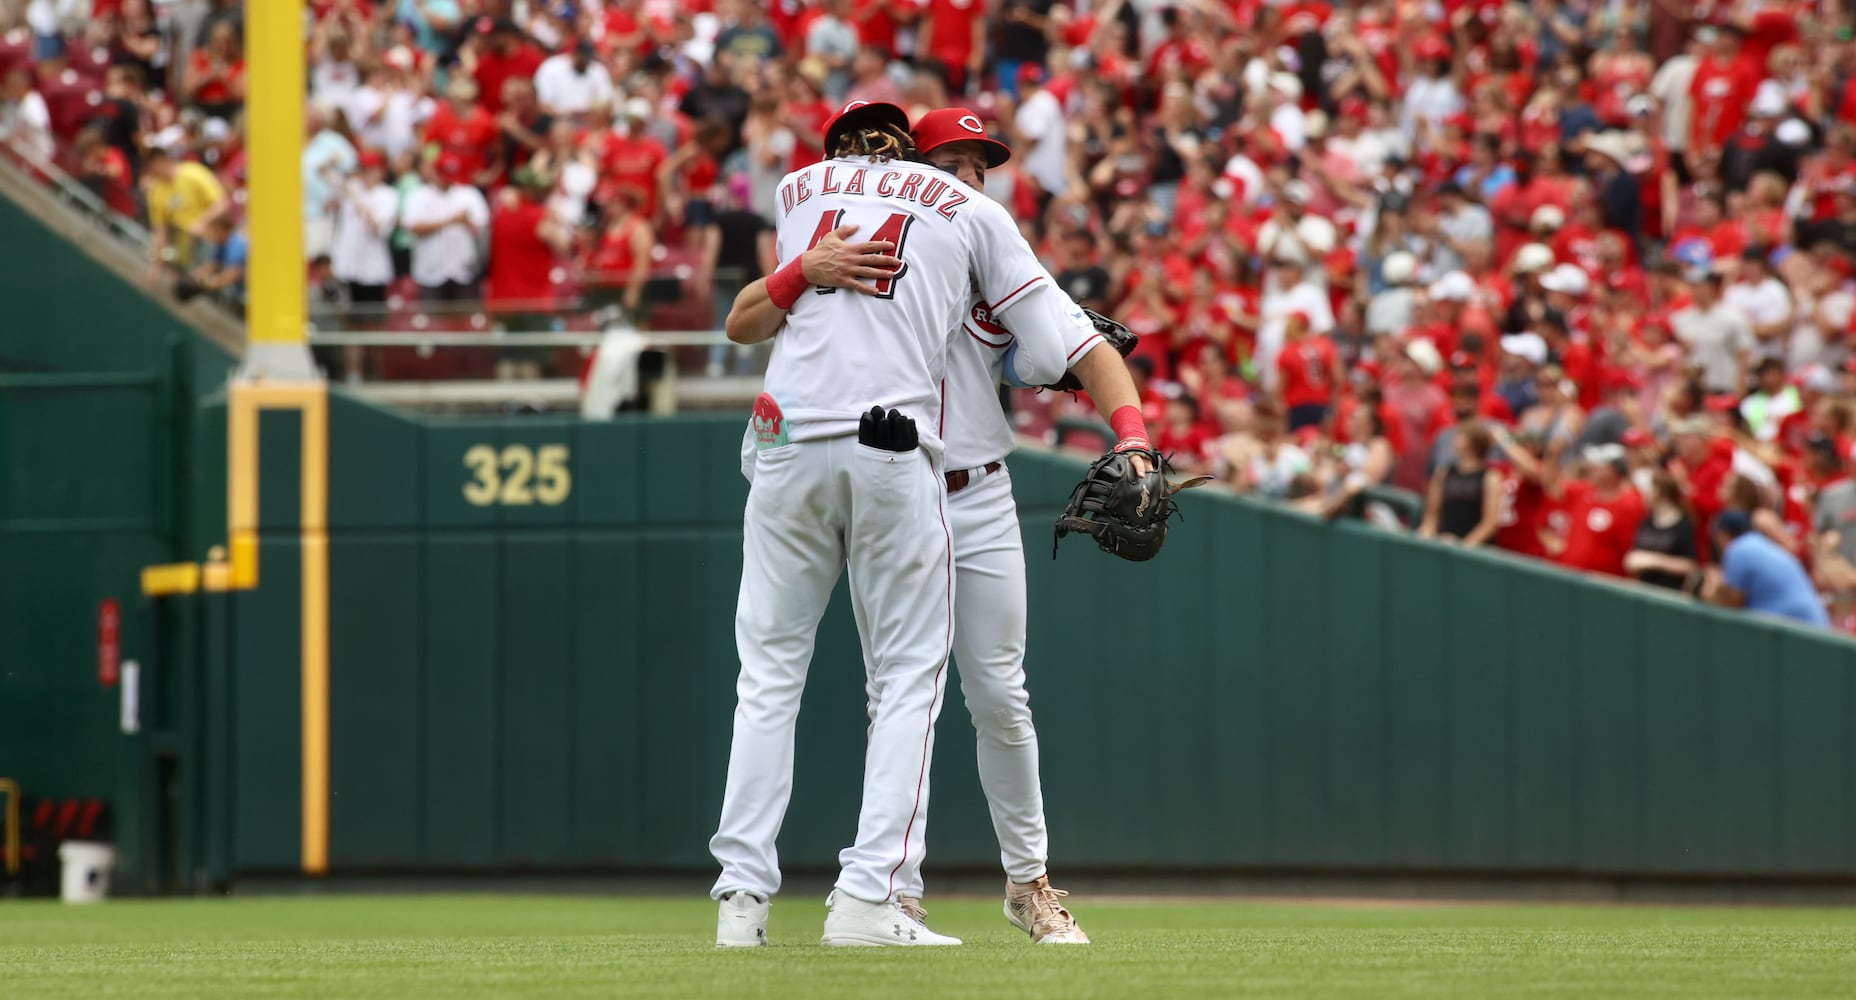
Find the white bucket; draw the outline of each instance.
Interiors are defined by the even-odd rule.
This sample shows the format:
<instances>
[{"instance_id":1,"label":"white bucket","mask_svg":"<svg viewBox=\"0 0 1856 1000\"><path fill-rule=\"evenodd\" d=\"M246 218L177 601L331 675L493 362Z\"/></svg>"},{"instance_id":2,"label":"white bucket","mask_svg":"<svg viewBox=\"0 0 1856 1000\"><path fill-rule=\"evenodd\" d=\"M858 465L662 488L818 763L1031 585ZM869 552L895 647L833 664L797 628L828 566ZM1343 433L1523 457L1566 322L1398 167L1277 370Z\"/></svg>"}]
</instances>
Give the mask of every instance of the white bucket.
<instances>
[{"instance_id":1,"label":"white bucket","mask_svg":"<svg viewBox=\"0 0 1856 1000\"><path fill-rule=\"evenodd\" d=\"M113 847L100 843L77 841L67 841L59 847L59 856L62 863L62 900L67 903L93 903L103 901L107 896L116 853Z\"/></svg>"}]
</instances>

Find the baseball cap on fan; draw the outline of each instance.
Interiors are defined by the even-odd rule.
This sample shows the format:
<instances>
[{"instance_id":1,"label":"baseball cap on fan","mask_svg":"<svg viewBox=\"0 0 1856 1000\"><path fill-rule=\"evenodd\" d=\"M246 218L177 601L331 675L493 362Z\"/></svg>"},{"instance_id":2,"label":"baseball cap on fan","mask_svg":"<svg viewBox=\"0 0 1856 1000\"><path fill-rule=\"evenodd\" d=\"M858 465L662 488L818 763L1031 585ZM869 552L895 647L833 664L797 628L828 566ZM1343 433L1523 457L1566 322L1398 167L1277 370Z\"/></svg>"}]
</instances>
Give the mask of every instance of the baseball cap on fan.
<instances>
[{"instance_id":1,"label":"baseball cap on fan","mask_svg":"<svg viewBox=\"0 0 1856 1000\"><path fill-rule=\"evenodd\" d=\"M1452 271L1445 274L1429 286L1428 292L1431 299L1435 301L1467 302L1473 297L1475 290L1474 280L1464 271Z\"/></svg>"},{"instance_id":2,"label":"baseball cap on fan","mask_svg":"<svg viewBox=\"0 0 1856 1000\"><path fill-rule=\"evenodd\" d=\"M1575 264L1561 264L1555 267L1540 279L1540 285L1544 290L1578 296L1583 296L1589 289L1589 279L1585 272Z\"/></svg>"},{"instance_id":3,"label":"baseball cap on fan","mask_svg":"<svg viewBox=\"0 0 1856 1000\"><path fill-rule=\"evenodd\" d=\"M834 148L843 137L855 129L890 125L905 133L909 131L910 125L907 114L902 108L892 103L860 101L849 102L827 122L824 134L824 145L827 152Z\"/></svg>"},{"instance_id":4,"label":"baseball cap on fan","mask_svg":"<svg viewBox=\"0 0 1856 1000\"><path fill-rule=\"evenodd\" d=\"M918 152L926 154L938 147L949 143L967 141L979 143L985 148L988 168L997 168L1010 160L1012 154L1008 146L990 137L977 114L967 108L951 107L926 112L916 122L912 131Z\"/></svg>"},{"instance_id":5,"label":"baseball cap on fan","mask_svg":"<svg viewBox=\"0 0 1856 1000\"><path fill-rule=\"evenodd\" d=\"M1612 443L1591 444L1582 449L1581 456L1587 463L1594 465L1609 465L1621 473L1626 472L1628 468L1626 448L1622 444Z\"/></svg>"}]
</instances>

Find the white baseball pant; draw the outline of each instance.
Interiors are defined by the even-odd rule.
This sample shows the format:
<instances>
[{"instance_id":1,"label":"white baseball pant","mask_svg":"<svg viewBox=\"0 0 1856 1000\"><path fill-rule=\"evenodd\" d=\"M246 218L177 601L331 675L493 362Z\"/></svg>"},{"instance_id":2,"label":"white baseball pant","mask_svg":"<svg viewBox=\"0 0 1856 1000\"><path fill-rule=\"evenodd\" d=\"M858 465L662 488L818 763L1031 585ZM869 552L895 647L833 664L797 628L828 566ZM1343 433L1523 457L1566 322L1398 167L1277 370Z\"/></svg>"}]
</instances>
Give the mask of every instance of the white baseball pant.
<instances>
[{"instance_id":1,"label":"white baseball pant","mask_svg":"<svg viewBox=\"0 0 1856 1000\"><path fill-rule=\"evenodd\" d=\"M851 436L789 443L757 453L744 520L743 569L736 622L739 657L738 700L721 822L709 846L722 869L711 896L742 890L769 898L781 887L776 841L791 794L796 719L819 624L840 571L848 563L864 645L871 719L862 804L855 844L840 853L839 891L871 903L887 900L900 887L927 808L933 725L940 711L951 642L954 581L943 475L923 451L895 454L864 446Z\"/></svg>"},{"instance_id":2,"label":"white baseball pant","mask_svg":"<svg viewBox=\"0 0 1856 1000\"><path fill-rule=\"evenodd\" d=\"M947 497L955 570L954 663L976 734L977 766L1007 876L1015 882L1029 882L1046 873L1049 844L1039 776L1039 750L1023 671L1027 622L1026 572L1018 518L1008 468L994 474L975 469L968 487ZM925 821L913 829L906 866L897 883L899 893L919 897L924 893L921 869L925 853Z\"/></svg>"}]
</instances>

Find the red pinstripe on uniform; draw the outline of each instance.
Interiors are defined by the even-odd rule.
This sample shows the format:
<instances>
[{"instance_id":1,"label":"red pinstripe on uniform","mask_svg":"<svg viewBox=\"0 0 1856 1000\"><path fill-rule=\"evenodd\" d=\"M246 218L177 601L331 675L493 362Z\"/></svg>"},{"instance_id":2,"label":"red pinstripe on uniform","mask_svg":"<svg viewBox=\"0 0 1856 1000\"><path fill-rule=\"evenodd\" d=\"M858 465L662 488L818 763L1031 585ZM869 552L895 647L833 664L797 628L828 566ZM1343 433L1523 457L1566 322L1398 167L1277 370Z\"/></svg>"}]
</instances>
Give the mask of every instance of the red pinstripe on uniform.
<instances>
[{"instance_id":1,"label":"red pinstripe on uniform","mask_svg":"<svg viewBox=\"0 0 1856 1000\"><path fill-rule=\"evenodd\" d=\"M1040 275L1031 279L1001 298L998 302L991 305L990 309L995 317L1009 306L1014 300L1031 287L1044 280L1044 276Z\"/></svg>"},{"instance_id":2,"label":"red pinstripe on uniform","mask_svg":"<svg viewBox=\"0 0 1856 1000\"><path fill-rule=\"evenodd\" d=\"M1103 342L1103 338L1098 334L1094 334L1075 349L1067 356L1066 361L1072 362L1079 356L1097 344Z\"/></svg>"},{"instance_id":3,"label":"red pinstripe on uniform","mask_svg":"<svg viewBox=\"0 0 1856 1000\"><path fill-rule=\"evenodd\" d=\"M889 894L893 897L895 876L907 859L908 845L914 823L919 815L920 802L928 764L928 742L932 738L934 721L939 700L942 694L941 679L951 654L953 569L951 534L946 521L944 483L936 482L937 505L946 544L946 587L945 591L947 628L944 643L944 654L935 676L936 691L932 697L922 745L922 760L911 817L905 828L905 837L901 859L891 870L888 885ZM931 463L929 471L938 478ZM946 389L943 381L943 398Z\"/></svg>"}]
</instances>

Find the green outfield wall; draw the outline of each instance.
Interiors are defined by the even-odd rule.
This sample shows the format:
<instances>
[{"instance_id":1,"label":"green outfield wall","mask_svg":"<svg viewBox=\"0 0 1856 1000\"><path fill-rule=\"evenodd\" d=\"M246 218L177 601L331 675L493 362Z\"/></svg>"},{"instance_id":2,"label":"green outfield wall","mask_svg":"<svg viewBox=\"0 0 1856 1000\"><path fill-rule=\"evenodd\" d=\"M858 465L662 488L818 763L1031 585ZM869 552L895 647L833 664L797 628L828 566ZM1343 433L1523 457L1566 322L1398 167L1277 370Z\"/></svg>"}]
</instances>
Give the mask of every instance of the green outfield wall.
<instances>
[{"instance_id":1,"label":"green outfield wall","mask_svg":"<svg viewBox=\"0 0 1856 1000\"><path fill-rule=\"evenodd\" d=\"M705 870L726 762L735 669L732 624L740 551L739 415L584 422L534 417L481 422L409 419L344 397L256 410L250 468L229 448L228 358L0 199L0 284L12 305L0 348L0 771L34 795L106 797L114 807L126 891L190 891L304 866L307 827L326 831L328 871ZM1030 674L1056 858L1064 870L1112 868L1856 879L1856 644L1494 556L1457 551L1202 491L1188 495L1168 551L1152 564L1122 564L1076 540L1050 560L1049 526L1082 466L1030 450L1011 457L1031 567ZM792 867L828 869L854 830L865 721L857 646L842 591L827 614L800 725L797 783L781 852ZM929 870L997 865L958 684L951 684L934 770ZM143 597L137 571L150 563L202 563L229 541L229 481L255 488L256 581ZM120 731L118 692L97 679L98 604L121 604L120 658L144 665L139 732ZM305 767L305 665L327 664L327 784ZM326 461L312 446L326 412Z\"/></svg>"},{"instance_id":2,"label":"green outfield wall","mask_svg":"<svg viewBox=\"0 0 1856 1000\"><path fill-rule=\"evenodd\" d=\"M195 544L198 468L193 460L192 399L223 382L231 359L5 198L0 198L0 296L8 304L0 325L0 634L0 777L17 781L29 797L104 797L112 806L114 836L128 846L116 882L128 891L150 891L159 885L155 864L164 833L153 824L155 798L178 783L170 733L157 724L130 735L120 730L120 686L106 686L99 670L99 609L108 600L117 607L119 660L153 664L167 630L138 590L141 566L178 559ZM173 687L148 687L144 700L153 722L182 696ZM223 494L223 475L210 472L205 487Z\"/></svg>"},{"instance_id":3,"label":"green outfield wall","mask_svg":"<svg viewBox=\"0 0 1856 1000\"><path fill-rule=\"evenodd\" d=\"M1192 494L1164 557L1150 564L1121 564L1075 542L1053 562L1048 527L1081 465L1034 451L1011 459L1029 551L1032 688L1055 851L1065 866L1718 876L1856 875L1855 645L1494 556L1469 554L1208 493ZM330 404L331 871L704 868L725 769L735 666L731 628L739 561L738 417L619 421L411 422L338 396ZM299 852L295 456L290 415L265 416L261 588L224 599L214 675L229 680L227 872L290 870ZM856 641L842 592L824 622L800 728L797 787L781 850L792 866L827 867L854 830L864 719ZM952 685L935 758L930 867L986 868L997 858L977 785L968 717Z\"/></svg>"}]
</instances>

